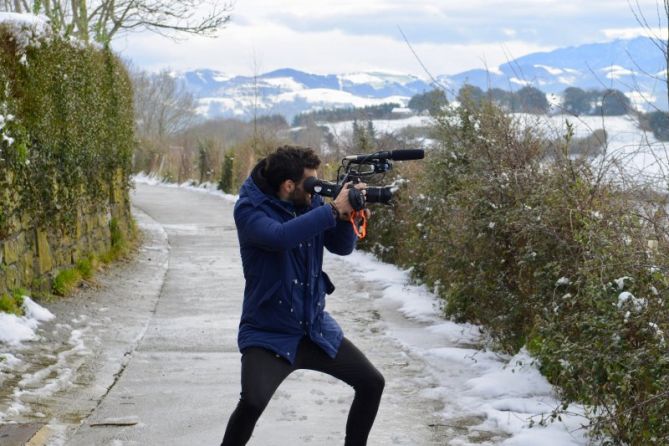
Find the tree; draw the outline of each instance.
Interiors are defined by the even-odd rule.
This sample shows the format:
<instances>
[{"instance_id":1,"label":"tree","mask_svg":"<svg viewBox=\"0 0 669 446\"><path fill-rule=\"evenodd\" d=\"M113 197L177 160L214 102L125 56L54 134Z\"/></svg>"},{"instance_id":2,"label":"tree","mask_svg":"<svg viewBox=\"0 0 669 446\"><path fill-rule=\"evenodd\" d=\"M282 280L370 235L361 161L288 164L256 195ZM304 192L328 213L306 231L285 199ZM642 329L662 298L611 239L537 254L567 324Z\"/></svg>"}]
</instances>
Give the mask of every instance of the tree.
<instances>
[{"instance_id":1,"label":"tree","mask_svg":"<svg viewBox=\"0 0 669 446\"><path fill-rule=\"evenodd\" d=\"M47 0L4 0L0 5L1 10L16 12L31 12L35 14L43 14L49 18L54 31L61 32L66 36L74 36L86 42L93 40L103 44L109 44L114 36L121 32L145 29L172 37L179 33L186 33L212 36L230 20L231 4L208 0Z\"/></svg>"},{"instance_id":2,"label":"tree","mask_svg":"<svg viewBox=\"0 0 669 446\"><path fill-rule=\"evenodd\" d=\"M352 142L354 150L359 153L366 153L374 149L375 145L375 130L371 121L368 121L366 127L358 123L358 121L354 119L353 123Z\"/></svg>"},{"instance_id":3,"label":"tree","mask_svg":"<svg viewBox=\"0 0 669 446\"><path fill-rule=\"evenodd\" d=\"M547 113L549 106L546 96L542 91L534 87L526 86L516 92L515 96L516 96L519 108L521 112L539 114L543 114Z\"/></svg>"},{"instance_id":4,"label":"tree","mask_svg":"<svg viewBox=\"0 0 669 446\"><path fill-rule=\"evenodd\" d=\"M420 113L427 110L431 115L437 115L448 102L444 91L440 89L435 89L427 92L414 95L410 100L407 107L417 113Z\"/></svg>"},{"instance_id":5,"label":"tree","mask_svg":"<svg viewBox=\"0 0 669 446\"><path fill-rule=\"evenodd\" d=\"M192 94L187 91L183 85L178 82L169 70L164 70L155 75L140 71L133 71L131 75L135 96L134 100L137 133L140 138L149 138L163 140L167 137L172 136L184 130L192 124L196 116L195 111L196 103Z\"/></svg>"},{"instance_id":6,"label":"tree","mask_svg":"<svg viewBox=\"0 0 669 446\"><path fill-rule=\"evenodd\" d=\"M607 89L602 92L600 97L601 101L601 104L598 111L603 115L610 116L618 116L627 114L632 110L631 101L623 92L613 89Z\"/></svg>"},{"instance_id":7,"label":"tree","mask_svg":"<svg viewBox=\"0 0 669 446\"><path fill-rule=\"evenodd\" d=\"M212 156L215 150L215 143L212 139L207 139L198 143L198 165L200 174L200 178L199 182L202 183L209 180L213 171Z\"/></svg>"},{"instance_id":8,"label":"tree","mask_svg":"<svg viewBox=\"0 0 669 446\"><path fill-rule=\"evenodd\" d=\"M483 100L485 96L484 93L480 87L468 84L464 84L459 90L456 99L461 103L466 103L476 105L480 105Z\"/></svg>"},{"instance_id":9,"label":"tree","mask_svg":"<svg viewBox=\"0 0 669 446\"><path fill-rule=\"evenodd\" d=\"M648 121L648 125L657 139L661 141L669 141L669 116L666 112L660 111L656 111L646 114L644 118Z\"/></svg>"},{"instance_id":10,"label":"tree","mask_svg":"<svg viewBox=\"0 0 669 446\"><path fill-rule=\"evenodd\" d=\"M231 152L227 152L224 156L223 166L221 172L221 178L218 185L218 189L226 193L232 193L234 176L234 154Z\"/></svg>"},{"instance_id":11,"label":"tree","mask_svg":"<svg viewBox=\"0 0 669 446\"><path fill-rule=\"evenodd\" d=\"M576 87L569 87L563 91L563 109L567 112L577 116L590 114L592 107L591 96L588 92Z\"/></svg>"},{"instance_id":12,"label":"tree","mask_svg":"<svg viewBox=\"0 0 669 446\"><path fill-rule=\"evenodd\" d=\"M515 98L513 93L499 88L491 88L487 93L489 99L497 104L504 109L509 112L516 112Z\"/></svg>"}]
</instances>

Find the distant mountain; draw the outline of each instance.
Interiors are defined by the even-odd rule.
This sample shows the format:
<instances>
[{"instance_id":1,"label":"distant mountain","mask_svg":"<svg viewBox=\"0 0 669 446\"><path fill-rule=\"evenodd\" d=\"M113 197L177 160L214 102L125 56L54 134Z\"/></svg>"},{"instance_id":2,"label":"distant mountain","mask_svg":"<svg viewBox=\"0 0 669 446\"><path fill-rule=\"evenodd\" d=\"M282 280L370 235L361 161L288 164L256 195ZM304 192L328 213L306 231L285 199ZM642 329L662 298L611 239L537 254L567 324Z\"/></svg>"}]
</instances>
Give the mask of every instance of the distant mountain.
<instances>
[{"instance_id":1,"label":"distant mountain","mask_svg":"<svg viewBox=\"0 0 669 446\"><path fill-rule=\"evenodd\" d=\"M255 113L261 115L279 113L291 118L300 112L324 108L357 107L392 102L405 106L412 95L433 89L432 83L415 76L380 72L368 72L320 75L312 74L289 68L284 68L254 77L229 75L208 69L174 73L199 100L199 114L209 117L232 117L249 118ZM532 85L547 93L558 94L570 86L586 89L616 88L626 93L642 108L648 108L642 97L663 108L667 108L665 74L666 59L649 38L641 38L577 46L523 56L488 71L477 69L453 75L439 75L436 80L452 95L465 83L475 85L485 90L489 88L501 88L505 90L516 90L525 85Z\"/></svg>"},{"instance_id":2,"label":"distant mountain","mask_svg":"<svg viewBox=\"0 0 669 446\"><path fill-rule=\"evenodd\" d=\"M484 89L490 88L517 89L525 85L532 85L547 93L561 93L566 87L578 87L584 89L593 89L615 88L627 93L643 92L649 97L655 97L666 108L665 61L662 54L649 38L640 37L633 39L585 45L559 49L550 52L534 53L518 58L489 71L480 69L467 71L456 75L439 76L439 81L454 88L466 83L476 85Z\"/></svg>"},{"instance_id":3,"label":"distant mountain","mask_svg":"<svg viewBox=\"0 0 669 446\"><path fill-rule=\"evenodd\" d=\"M319 108L359 107L390 102L405 105L413 94L431 89L428 83L414 76L383 73L356 73L332 75L324 75L310 74L293 69L285 68L260 75L256 77L242 76L228 76L222 73L207 69L196 70L175 74L199 100L199 113L209 117L238 117L247 118L255 114L283 114L289 118L301 112Z\"/></svg>"}]
</instances>

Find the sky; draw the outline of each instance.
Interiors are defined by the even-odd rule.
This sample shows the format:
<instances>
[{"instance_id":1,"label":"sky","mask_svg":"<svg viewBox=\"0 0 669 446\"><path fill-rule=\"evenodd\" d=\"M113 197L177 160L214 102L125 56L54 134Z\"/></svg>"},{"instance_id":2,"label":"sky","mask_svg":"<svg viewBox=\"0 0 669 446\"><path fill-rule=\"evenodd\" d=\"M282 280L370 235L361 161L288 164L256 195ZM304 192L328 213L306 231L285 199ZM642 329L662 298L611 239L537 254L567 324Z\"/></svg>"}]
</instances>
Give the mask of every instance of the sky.
<instances>
[{"instance_id":1,"label":"sky","mask_svg":"<svg viewBox=\"0 0 669 446\"><path fill-rule=\"evenodd\" d=\"M651 25L658 23L656 0L313 0L232 0L230 22L213 38L182 35L179 41L147 32L139 32L118 36L113 43L114 48L135 65L149 71L209 68L231 75L253 75L288 67L316 74L346 73L364 71L382 71L427 77L426 69L431 75L452 74L475 68L494 68L505 62L527 54L563 47L637 36L643 33L631 9L631 4L638 4ZM403 32L418 57L414 55L401 33ZM219 6L225 2L211 0Z\"/></svg>"}]
</instances>

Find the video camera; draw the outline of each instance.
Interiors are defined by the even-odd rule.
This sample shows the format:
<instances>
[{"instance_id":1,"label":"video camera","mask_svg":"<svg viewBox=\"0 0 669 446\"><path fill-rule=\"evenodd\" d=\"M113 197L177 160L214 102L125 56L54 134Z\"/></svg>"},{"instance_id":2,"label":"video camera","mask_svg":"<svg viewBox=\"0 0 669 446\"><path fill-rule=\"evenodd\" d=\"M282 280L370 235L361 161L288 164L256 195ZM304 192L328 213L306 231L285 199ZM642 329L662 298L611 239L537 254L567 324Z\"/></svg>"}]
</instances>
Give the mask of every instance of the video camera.
<instances>
[{"instance_id":1,"label":"video camera","mask_svg":"<svg viewBox=\"0 0 669 446\"><path fill-rule=\"evenodd\" d=\"M310 177L304 180L304 188L306 192L334 198L338 196L342 188L348 182L358 183L365 179L378 174L384 174L392 169L392 161L415 160L424 159L424 150L416 149L409 149L405 150L383 151L370 154L352 155L344 157L337 173L337 183L320 180L315 177ZM367 187L364 194L358 189L349 187L349 201L355 212L351 217L351 221L359 237L364 239L364 231L366 227L366 221L363 210L367 203L377 203L388 204L398 187L391 185L379 187ZM358 232L358 224L354 221L357 219L363 220L362 237Z\"/></svg>"}]
</instances>

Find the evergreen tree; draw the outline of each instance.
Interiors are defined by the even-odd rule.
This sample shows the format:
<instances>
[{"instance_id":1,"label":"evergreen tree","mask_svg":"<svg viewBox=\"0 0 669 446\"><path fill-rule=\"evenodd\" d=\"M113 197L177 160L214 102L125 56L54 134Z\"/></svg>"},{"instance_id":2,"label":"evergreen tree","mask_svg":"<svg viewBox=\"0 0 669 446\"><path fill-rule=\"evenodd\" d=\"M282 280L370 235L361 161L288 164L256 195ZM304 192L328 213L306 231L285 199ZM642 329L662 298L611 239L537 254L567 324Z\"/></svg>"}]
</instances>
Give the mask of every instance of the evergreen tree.
<instances>
[{"instance_id":1,"label":"evergreen tree","mask_svg":"<svg viewBox=\"0 0 669 446\"><path fill-rule=\"evenodd\" d=\"M367 123L366 134L369 140L372 144L372 146L375 146L376 140L376 133L374 128L373 123L370 119Z\"/></svg>"},{"instance_id":2,"label":"evergreen tree","mask_svg":"<svg viewBox=\"0 0 669 446\"><path fill-rule=\"evenodd\" d=\"M200 175L200 183L204 183L207 179L208 180L212 172L211 159L211 154L214 148L214 141L211 139L207 139L198 143L198 164Z\"/></svg>"},{"instance_id":3,"label":"evergreen tree","mask_svg":"<svg viewBox=\"0 0 669 446\"><path fill-rule=\"evenodd\" d=\"M221 178L218 185L218 189L226 193L232 193L233 186L234 164L234 154L229 152L225 154L221 172Z\"/></svg>"}]
</instances>

